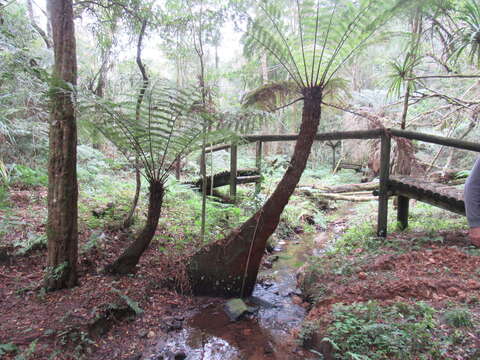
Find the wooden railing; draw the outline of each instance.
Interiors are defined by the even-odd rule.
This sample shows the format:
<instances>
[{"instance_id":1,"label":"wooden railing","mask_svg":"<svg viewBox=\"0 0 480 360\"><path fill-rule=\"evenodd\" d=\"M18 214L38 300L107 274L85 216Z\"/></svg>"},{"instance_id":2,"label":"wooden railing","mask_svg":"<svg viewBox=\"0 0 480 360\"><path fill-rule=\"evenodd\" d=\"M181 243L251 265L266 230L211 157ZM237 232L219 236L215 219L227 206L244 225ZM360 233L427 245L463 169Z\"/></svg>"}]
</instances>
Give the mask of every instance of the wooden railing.
<instances>
[{"instance_id":1,"label":"wooden railing","mask_svg":"<svg viewBox=\"0 0 480 360\"><path fill-rule=\"evenodd\" d=\"M431 143L471 151L480 152L480 143L477 143L445 137L403 130L386 128L380 128L369 130L351 131L318 133L315 139L319 141L357 139L381 139L381 153L379 179L380 181L378 195L379 202L378 209L377 236L385 237L387 232L388 208L389 188L391 141L392 136L399 137ZM285 135L244 135L234 143L230 144L220 144L206 149L206 152L214 152L231 148L230 173L230 196L235 199L237 182L236 179L238 146L248 143L256 142L256 167L261 174L262 142L295 141L298 139L298 134L287 134ZM405 206L405 199L401 197L399 214L405 213L404 206L408 215L408 199ZM256 193L260 192L260 183L256 184Z\"/></svg>"}]
</instances>

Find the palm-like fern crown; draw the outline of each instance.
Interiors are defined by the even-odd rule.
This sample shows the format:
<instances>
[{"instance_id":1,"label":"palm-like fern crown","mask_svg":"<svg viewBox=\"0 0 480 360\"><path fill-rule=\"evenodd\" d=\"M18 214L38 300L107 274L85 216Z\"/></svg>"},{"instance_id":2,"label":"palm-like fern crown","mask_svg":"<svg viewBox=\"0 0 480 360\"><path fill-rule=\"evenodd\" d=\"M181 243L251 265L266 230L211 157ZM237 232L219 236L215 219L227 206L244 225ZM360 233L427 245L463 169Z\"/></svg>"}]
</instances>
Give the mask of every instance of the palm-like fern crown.
<instances>
[{"instance_id":1,"label":"palm-like fern crown","mask_svg":"<svg viewBox=\"0 0 480 360\"><path fill-rule=\"evenodd\" d=\"M125 100L115 103L96 99L90 108L98 113L102 119L95 124L99 129L127 158L134 153L143 165L144 174L149 181L165 181L176 159L177 159L198 147L203 134L204 124L208 121L201 109L198 92L175 89L168 81L157 81L146 89L143 101L139 104L137 96L126 96Z\"/></svg>"},{"instance_id":2,"label":"palm-like fern crown","mask_svg":"<svg viewBox=\"0 0 480 360\"><path fill-rule=\"evenodd\" d=\"M404 5L409 0L295 0L298 19L298 28L293 35L288 33L281 11L271 0L261 0L259 6L262 11L262 15L251 21L249 25L246 46L251 49L259 47L270 52L289 74L290 79L296 82L300 89L316 87L324 87L329 82L348 59L369 42L380 26L386 22L400 6Z\"/></svg>"},{"instance_id":3,"label":"palm-like fern crown","mask_svg":"<svg viewBox=\"0 0 480 360\"><path fill-rule=\"evenodd\" d=\"M466 47L470 46L469 58L471 62L480 68L480 4L474 0L468 0L461 11L461 19L466 25L460 30L461 38L459 49L457 51L459 55Z\"/></svg>"}]
</instances>

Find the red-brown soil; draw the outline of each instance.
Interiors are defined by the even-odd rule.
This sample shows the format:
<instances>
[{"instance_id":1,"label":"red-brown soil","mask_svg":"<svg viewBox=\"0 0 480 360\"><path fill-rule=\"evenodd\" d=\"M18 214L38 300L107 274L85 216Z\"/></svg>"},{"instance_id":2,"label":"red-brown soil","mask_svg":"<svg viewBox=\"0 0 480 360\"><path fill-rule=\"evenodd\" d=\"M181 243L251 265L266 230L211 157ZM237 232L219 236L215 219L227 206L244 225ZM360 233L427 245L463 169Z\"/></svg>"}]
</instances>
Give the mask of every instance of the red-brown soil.
<instances>
[{"instance_id":1,"label":"red-brown soil","mask_svg":"<svg viewBox=\"0 0 480 360\"><path fill-rule=\"evenodd\" d=\"M169 287L182 259L164 256L154 245L144 254L135 276L117 277L107 276L100 272L128 243L127 234L106 232L106 237L99 245L80 255L79 260L80 285L74 288L45 294L41 289L45 265L46 249L35 250L23 256L15 255L0 264L0 344L14 343L23 352L32 342L37 341L34 353L29 359L79 359L82 355L88 359L132 359L155 341L156 337L163 331L168 331L169 318L184 316L186 311L195 308L191 298L180 295ZM45 209L43 199L46 195L43 189L33 191L12 190L11 200L14 204L14 209L0 212L1 224L5 228L13 216L16 222L0 240L0 247L6 248L9 254L16 253L15 241L25 239L29 233L43 234ZM111 311L113 305L128 309L125 297L137 302L143 313L130 319L120 312ZM80 248L85 244L91 233L85 228L80 231ZM102 324L95 326L96 318L108 315L106 323L110 330L104 329ZM2 359L13 359L15 355L4 355ZM36 196L39 201L32 201L32 196ZM164 230L158 229L159 236Z\"/></svg>"},{"instance_id":2,"label":"red-brown soil","mask_svg":"<svg viewBox=\"0 0 480 360\"><path fill-rule=\"evenodd\" d=\"M354 254L344 258L342 255L328 256L317 266L323 270L316 272L314 283L322 285L322 296L315 303L307 317L308 320L320 320L323 325L319 327L325 329L331 320L331 311L334 304L349 304L376 300L381 307L399 302L410 303L424 301L439 310L455 307L468 307L475 318L480 319L480 252L469 245L466 232L441 232L436 240L428 243L426 234L404 233L389 235L390 239L394 238L397 246L395 250L387 245L374 253L358 248ZM480 333L477 328L469 332L469 346L480 349ZM457 349L445 358L452 359L470 359L459 355L465 350ZM416 243L416 251L408 251L417 239L422 239L423 243ZM338 262L337 256L342 257L342 262ZM338 271L342 266L344 271ZM440 237L444 240L439 242Z\"/></svg>"}]
</instances>

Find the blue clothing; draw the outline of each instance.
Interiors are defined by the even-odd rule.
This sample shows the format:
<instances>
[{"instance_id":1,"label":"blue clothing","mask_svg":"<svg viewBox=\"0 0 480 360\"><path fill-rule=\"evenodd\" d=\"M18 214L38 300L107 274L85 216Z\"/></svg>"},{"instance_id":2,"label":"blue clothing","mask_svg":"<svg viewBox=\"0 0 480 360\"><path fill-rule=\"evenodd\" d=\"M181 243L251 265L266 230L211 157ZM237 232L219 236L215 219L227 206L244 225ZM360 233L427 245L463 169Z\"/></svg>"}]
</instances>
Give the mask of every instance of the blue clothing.
<instances>
[{"instance_id":1,"label":"blue clothing","mask_svg":"<svg viewBox=\"0 0 480 360\"><path fill-rule=\"evenodd\" d=\"M480 227L480 158L478 158L466 182L464 190L464 199L466 210L467 219L469 224L470 228Z\"/></svg>"}]
</instances>

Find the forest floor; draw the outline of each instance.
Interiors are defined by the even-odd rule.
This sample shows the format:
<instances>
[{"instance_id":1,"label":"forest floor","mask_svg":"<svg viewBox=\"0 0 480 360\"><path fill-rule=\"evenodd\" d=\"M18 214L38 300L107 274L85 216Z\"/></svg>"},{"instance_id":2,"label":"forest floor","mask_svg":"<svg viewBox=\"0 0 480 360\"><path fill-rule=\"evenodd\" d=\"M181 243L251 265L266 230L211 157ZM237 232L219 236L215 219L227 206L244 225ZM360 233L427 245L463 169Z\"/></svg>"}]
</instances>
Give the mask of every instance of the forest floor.
<instances>
[{"instance_id":1,"label":"forest floor","mask_svg":"<svg viewBox=\"0 0 480 360\"><path fill-rule=\"evenodd\" d=\"M40 240L45 231L44 217L37 215L45 211L44 202L31 199L46 199L46 189L24 190L12 189L10 197L14 204L8 215L8 229L3 228L2 250L0 257L0 359L12 359L21 354L27 359L137 359L147 345L151 345L160 331L167 331L178 326L187 311L195 309L195 299L181 295L173 289L172 278L182 258L166 258L157 246L152 246L141 259L139 270L134 276L118 277L104 275L101 271L105 265L113 260L128 243L129 235L121 232L103 232L102 239L98 239L92 244L92 231L81 229L79 236L79 286L72 289L46 293L42 289L42 278L44 273L46 253L45 242ZM24 254L19 254L18 239L35 238L35 245ZM4 228L7 223L7 213L0 212Z\"/></svg>"},{"instance_id":2,"label":"forest floor","mask_svg":"<svg viewBox=\"0 0 480 360\"><path fill-rule=\"evenodd\" d=\"M314 259L302 267L300 278L306 299L310 304L306 323L292 334L306 346L330 356L333 348L338 347L338 354L361 354L387 351L386 355L371 359L396 358L395 351L411 351L413 360L416 354L426 354L425 359L479 359L480 337L480 250L470 247L464 231L422 232L415 231L391 234L386 242L380 243L360 231L348 234L348 218L354 216L353 212L340 213L328 221L325 231L311 237L311 243L306 243L305 259ZM13 206L7 211L0 211L2 240L0 254L0 359L140 359L143 352L155 345L159 336L182 328L185 319L205 305L205 300L181 295L175 289L182 285L174 282L183 259L178 256L165 257L164 248L173 245L152 246L142 259L138 271L134 276L120 277L105 276L100 270L128 244L128 233L105 231L93 242L91 230L82 229L80 233L79 286L69 290L46 293L41 288L45 261L44 220L46 189L12 189L10 196ZM18 239L31 239L30 246L19 247ZM347 342L353 335L357 336L355 346ZM297 295L292 295L292 302L303 303ZM286 351L297 351L293 342ZM387 336L387 330L396 334L392 339ZM166 230L159 226L159 236ZM422 340L413 343L406 338ZM346 233L348 240L341 240Z\"/></svg>"},{"instance_id":3,"label":"forest floor","mask_svg":"<svg viewBox=\"0 0 480 360\"><path fill-rule=\"evenodd\" d=\"M367 236L362 226L348 230L348 217L339 217L330 223L328 231L318 234L313 240L317 248L332 247L320 256L314 256L300 271L299 281L305 296L312 305L299 335L307 347L311 347L323 353L325 359L333 359L336 353L343 359L389 359L480 359L480 249L471 246L465 230L442 230L434 231L410 230L403 232L392 232L385 241ZM435 216L461 221L457 215L434 209ZM335 232L343 238L335 243ZM351 217L352 213L350 208L347 212ZM421 221L435 221L428 218Z\"/></svg>"}]
</instances>

